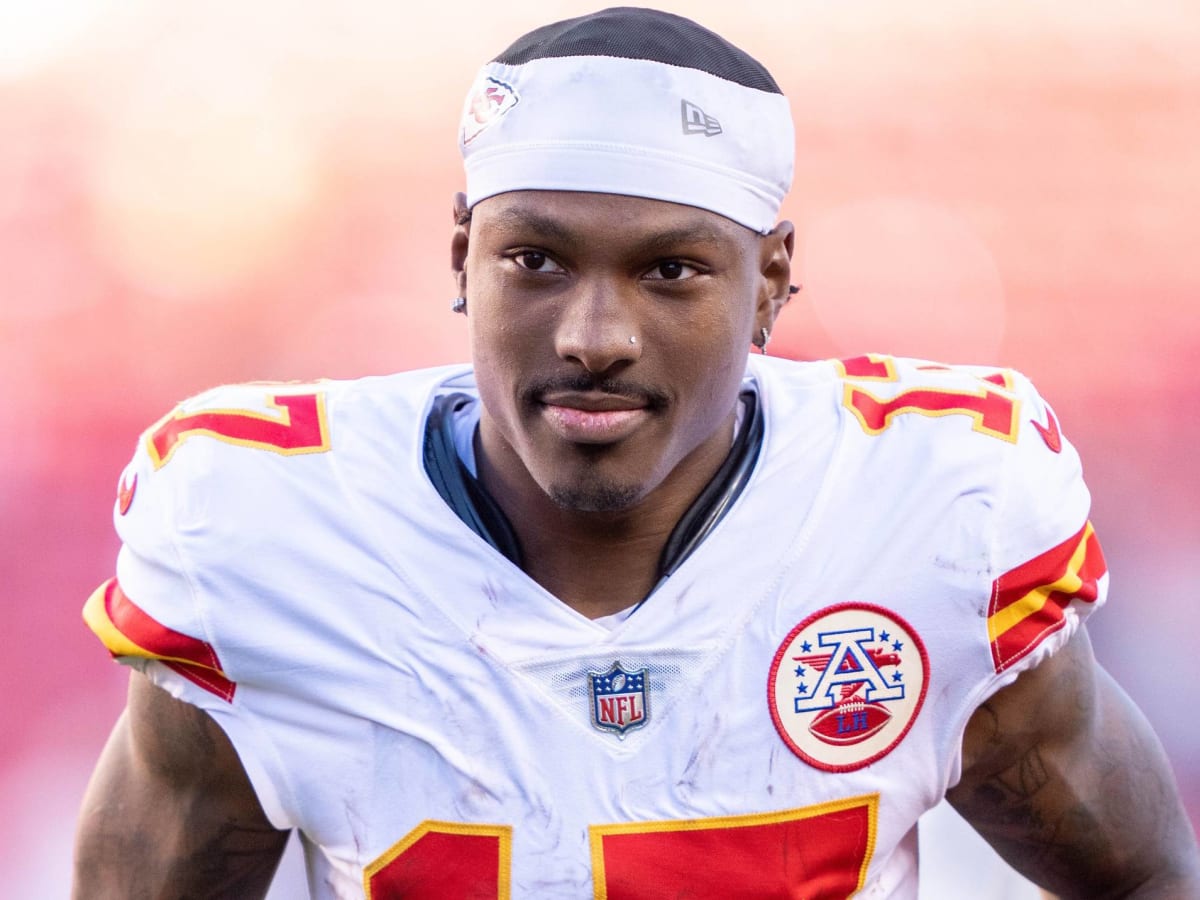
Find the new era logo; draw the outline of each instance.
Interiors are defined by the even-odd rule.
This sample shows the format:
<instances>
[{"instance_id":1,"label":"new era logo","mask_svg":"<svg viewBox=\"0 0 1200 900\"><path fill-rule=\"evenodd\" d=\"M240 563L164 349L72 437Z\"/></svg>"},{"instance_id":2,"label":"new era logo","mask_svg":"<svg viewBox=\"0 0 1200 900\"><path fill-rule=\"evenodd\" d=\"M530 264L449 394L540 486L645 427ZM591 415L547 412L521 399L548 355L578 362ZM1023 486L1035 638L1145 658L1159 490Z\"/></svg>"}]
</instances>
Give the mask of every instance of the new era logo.
<instances>
[{"instance_id":1,"label":"new era logo","mask_svg":"<svg viewBox=\"0 0 1200 900\"><path fill-rule=\"evenodd\" d=\"M681 100L682 129L685 135L700 134L710 137L722 133L721 125L717 119L706 114L701 108L686 100Z\"/></svg>"}]
</instances>

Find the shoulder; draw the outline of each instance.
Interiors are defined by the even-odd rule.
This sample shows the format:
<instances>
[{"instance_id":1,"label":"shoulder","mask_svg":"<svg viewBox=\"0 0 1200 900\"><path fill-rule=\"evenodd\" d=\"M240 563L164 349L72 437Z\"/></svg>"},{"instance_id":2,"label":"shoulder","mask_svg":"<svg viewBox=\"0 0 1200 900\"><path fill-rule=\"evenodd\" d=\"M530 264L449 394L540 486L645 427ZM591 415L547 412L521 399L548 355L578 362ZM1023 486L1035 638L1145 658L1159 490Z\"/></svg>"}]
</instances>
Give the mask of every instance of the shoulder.
<instances>
[{"instance_id":1,"label":"shoulder","mask_svg":"<svg viewBox=\"0 0 1200 900\"><path fill-rule=\"evenodd\" d=\"M975 366L949 366L922 360L869 356L834 362L843 374L842 405L868 438L892 435L900 451L887 457L890 471L913 483L946 484L946 502L969 509L978 525L979 552L987 557L992 579L987 615L987 634L996 673L1032 666L1061 647L1088 615L1104 602L1108 583L1106 562L1089 519L1091 500L1080 457L1063 432L1055 412L1026 375L1014 370Z\"/></svg>"},{"instance_id":2,"label":"shoulder","mask_svg":"<svg viewBox=\"0 0 1200 900\"><path fill-rule=\"evenodd\" d=\"M910 459L911 467L953 477L967 470L975 474L961 483L974 485L985 496L996 525L993 548L997 565L1004 571L1080 534L1088 515L1091 497L1083 478L1081 458L1062 431L1057 415L1026 375L1012 369L969 365L949 365L928 361L870 354L831 362L841 382L840 399L843 410L859 427L849 429L870 439L888 440L897 452L896 459Z\"/></svg>"},{"instance_id":3,"label":"shoulder","mask_svg":"<svg viewBox=\"0 0 1200 900\"><path fill-rule=\"evenodd\" d=\"M375 483L399 484L419 472L424 413L438 392L450 386L465 391L471 373L462 366L347 381L236 384L211 389L184 401L144 431L120 479L113 521L123 544L117 575L126 592L140 603L180 605L183 591L199 593L215 573L266 566L280 555L311 553L334 533L362 533L353 502Z\"/></svg>"},{"instance_id":4,"label":"shoulder","mask_svg":"<svg viewBox=\"0 0 1200 900\"><path fill-rule=\"evenodd\" d=\"M442 391L470 392L470 369L456 367L353 381L300 384L257 383L222 386L187 399L141 434L133 458L121 476L113 521L122 543L114 576L87 600L84 618L113 654L141 667L140 659L159 659L215 696L228 700L247 674L279 663L261 645L260 634L280 635L290 618L300 626L313 620L314 587L335 571L374 572L388 565L378 536L386 527L418 529L417 516L433 516L429 504L410 501L419 491L423 412ZM205 694L191 691L191 699L206 700ZM161 666L154 677L170 679ZM176 679L173 689L191 690ZM386 517L375 507L387 503Z\"/></svg>"},{"instance_id":5,"label":"shoulder","mask_svg":"<svg viewBox=\"0 0 1200 900\"><path fill-rule=\"evenodd\" d=\"M962 542L963 554L988 559L988 570L1002 578L996 583L1016 596L1029 582L1058 573L1068 564L1076 577L1089 564L1097 577L1104 571L1103 558L1088 522L1091 500L1079 456L1062 430L1058 416L1026 375L1011 369L968 365L948 365L926 360L867 354L850 358L809 363L753 362L750 370L763 386L765 402L782 430L795 435L810 427L809 414L836 421L841 434L834 451L845 477L871 485L870 497L890 495L940 509L973 538ZM797 396L806 390L819 399L802 408Z\"/></svg>"},{"instance_id":6,"label":"shoulder","mask_svg":"<svg viewBox=\"0 0 1200 900\"><path fill-rule=\"evenodd\" d=\"M443 384L469 382L469 370L464 367L446 367L344 381L326 380L311 382L253 382L216 387L185 399L141 434L133 459L122 478L126 495L136 479L139 497L152 490L168 491L217 478L226 485L283 465L303 465L285 460L341 453L374 441L402 446L413 441L433 396ZM307 468L317 465L310 459Z\"/></svg>"},{"instance_id":7,"label":"shoulder","mask_svg":"<svg viewBox=\"0 0 1200 900\"><path fill-rule=\"evenodd\" d=\"M1014 370L987 366L957 365L877 354L864 354L856 357L808 362L752 358L749 377L759 385L769 412L777 419L794 417L800 403L807 403L809 416L823 411L842 420L850 432L877 451L901 451L923 448L948 450L950 457L980 459L991 456L1009 466L1018 458L1031 467L1079 469L1077 456L1060 431L1057 417L1026 376Z\"/></svg>"}]
</instances>

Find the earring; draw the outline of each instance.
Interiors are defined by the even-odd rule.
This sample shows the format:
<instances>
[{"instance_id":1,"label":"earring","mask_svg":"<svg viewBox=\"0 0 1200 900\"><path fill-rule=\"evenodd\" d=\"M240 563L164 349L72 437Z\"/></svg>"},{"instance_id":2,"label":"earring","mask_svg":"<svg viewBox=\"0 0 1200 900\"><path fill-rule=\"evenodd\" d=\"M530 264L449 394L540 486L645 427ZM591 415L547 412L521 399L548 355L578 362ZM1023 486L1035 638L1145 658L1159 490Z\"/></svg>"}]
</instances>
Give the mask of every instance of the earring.
<instances>
[{"instance_id":1,"label":"earring","mask_svg":"<svg viewBox=\"0 0 1200 900\"><path fill-rule=\"evenodd\" d=\"M456 313L465 314L466 312L467 302L466 298L462 296L458 296L452 301L451 308L452 312Z\"/></svg>"},{"instance_id":2,"label":"earring","mask_svg":"<svg viewBox=\"0 0 1200 900\"><path fill-rule=\"evenodd\" d=\"M766 355L767 351L767 347L770 337L770 333L766 327L760 328L761 342L758 346L761 354Z\"/></svg>"}]
</instances>

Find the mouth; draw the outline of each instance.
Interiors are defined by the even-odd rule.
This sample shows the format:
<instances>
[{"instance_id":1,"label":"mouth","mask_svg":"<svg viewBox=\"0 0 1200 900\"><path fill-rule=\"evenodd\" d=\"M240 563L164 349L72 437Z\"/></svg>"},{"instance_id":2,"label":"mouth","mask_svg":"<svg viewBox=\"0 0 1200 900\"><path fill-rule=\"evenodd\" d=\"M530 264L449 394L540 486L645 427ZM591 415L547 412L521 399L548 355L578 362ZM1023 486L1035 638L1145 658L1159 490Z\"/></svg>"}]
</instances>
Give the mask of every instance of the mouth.
<instances>
[{"instance_id":1,"label":"mouth","mask_svg":"<svg viewBox=\"0 0 1200 900\"><path fill-rule=\"evenodd\" d=\"M630 435L651 416L651 403L640 397L596 391L554 391L542 395L539 400L541 413L545 421L558 436L569 442L583 444L598 444L615 443Z\"/></svg>"}]
</instances>

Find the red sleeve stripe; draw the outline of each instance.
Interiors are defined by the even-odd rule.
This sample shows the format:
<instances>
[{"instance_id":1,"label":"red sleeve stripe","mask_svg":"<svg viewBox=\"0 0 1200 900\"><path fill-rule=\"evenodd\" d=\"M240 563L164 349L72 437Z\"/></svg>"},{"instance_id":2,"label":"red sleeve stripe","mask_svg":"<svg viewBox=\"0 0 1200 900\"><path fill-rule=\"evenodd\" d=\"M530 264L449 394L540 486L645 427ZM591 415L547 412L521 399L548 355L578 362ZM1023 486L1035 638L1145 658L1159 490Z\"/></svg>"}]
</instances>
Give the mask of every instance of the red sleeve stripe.
<instances>
[{"instance_id":1,"label":"red sleeve stripe","mask_svg":"<svg viewBox=\"0 0 1200 900\"><path fill-rule=\"evenodd\" d=\"M223 673L217 655L210 644L166 627L144 612L125 595L116 579L112 578L101 585L91 596L85 605L83 615L85 621L114 657L129 656L160 660L177 672L207 690L231 702L237 685Z\"/></svg>"},{"instance_id":2,"label":"red sleeve stripe","mask_svg":"<svg viewBox=\"0 0 1200 900\"><path fill-rule=\"evenodd\" d=\"M1080 531L1066 541L1003 575L994 582L988 620L988 631L996 672L1002 671L1027 654L1046 636L1062 627L1066 620L1064 610L1073 600L1091 604L1098 596L1100 580L1107 572L1103 553L1089 521Z\"/></svg>"}]
</instances>

